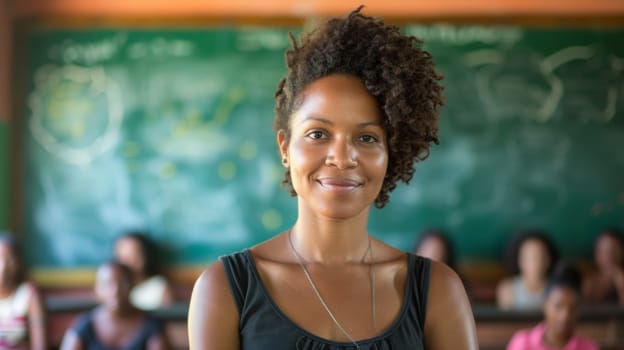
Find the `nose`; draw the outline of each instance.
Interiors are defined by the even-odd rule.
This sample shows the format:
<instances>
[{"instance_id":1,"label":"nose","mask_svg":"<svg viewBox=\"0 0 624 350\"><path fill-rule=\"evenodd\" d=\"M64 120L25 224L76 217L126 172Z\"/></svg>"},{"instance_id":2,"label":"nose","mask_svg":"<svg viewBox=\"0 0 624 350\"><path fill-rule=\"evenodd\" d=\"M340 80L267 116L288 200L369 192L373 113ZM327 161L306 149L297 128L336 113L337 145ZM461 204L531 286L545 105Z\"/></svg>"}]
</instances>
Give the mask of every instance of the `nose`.
<instances>
[{"instance_id":1,"label":"nose","mask_svg":"<svg viewBox=\"0 0 624 350\"><path fill-rule=\"evenodd\" d=\"M325 164L329 166L334 166L341 170L348 169L358 166L358 153L356 148L351 141L351 140L345 137L335 137L332 141L328 149L328 153L326 159Z\"/></svg>"}]
</instances>

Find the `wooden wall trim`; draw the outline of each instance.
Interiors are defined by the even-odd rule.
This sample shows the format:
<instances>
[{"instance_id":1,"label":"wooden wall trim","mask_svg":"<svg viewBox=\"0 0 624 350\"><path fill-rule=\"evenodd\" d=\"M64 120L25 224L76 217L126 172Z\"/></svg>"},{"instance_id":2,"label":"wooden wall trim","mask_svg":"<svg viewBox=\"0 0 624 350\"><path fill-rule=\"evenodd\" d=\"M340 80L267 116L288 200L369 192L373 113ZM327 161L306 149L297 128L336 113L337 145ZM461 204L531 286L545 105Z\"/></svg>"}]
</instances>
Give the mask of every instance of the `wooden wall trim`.
<instances>
[{"instance_id":1,"label":"wooden wall trim","mask_svg":"<svg viewBox=\"0 0 624 350\"><path fill-rule=\"evenodd\" d=\"M620 0L503 0L494 2L485 0L449 0L427 1L399 0L319 0L315 1L303 0L272 0L254 1L232 0L225 1L215 0L189 0L182 2L166 0L98 0L89 1L79 0L23 0L15 2L15 17L60 16L93 16L168 17L193 16L227 18L253 17L284 18L300 18L343 15L364 2L366 6L366 13L385 17L430 20L504 17L513 18L533 18L538 17L561 18L611 18L624 19L624 2Z\"/></svg>"}]
</instances>

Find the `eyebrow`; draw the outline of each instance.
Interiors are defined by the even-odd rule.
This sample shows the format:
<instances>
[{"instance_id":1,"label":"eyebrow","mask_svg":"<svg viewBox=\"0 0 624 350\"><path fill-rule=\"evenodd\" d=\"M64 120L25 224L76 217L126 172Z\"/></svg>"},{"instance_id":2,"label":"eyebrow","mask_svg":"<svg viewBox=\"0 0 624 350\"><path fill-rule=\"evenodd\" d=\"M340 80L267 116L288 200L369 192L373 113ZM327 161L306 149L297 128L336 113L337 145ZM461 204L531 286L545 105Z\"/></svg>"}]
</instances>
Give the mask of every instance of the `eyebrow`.
<instances>
[{"instance_id":1,"label":"eyebrow","mask_svg":"<svg viewBox=\"0 0 624 350\"><path fill-rule=\"evenodd\" d=\"M302 120L302 124L303 123L310 121L315 121L320 122L324 124L332 125L334 123L333 122L321 116L317 115L311 115L306 117ZM358 127L362 127L373 126L383 127L382 123L376 122L364 122L366 123L362 123L358 124Z\"/></svg>"}]
</instances>

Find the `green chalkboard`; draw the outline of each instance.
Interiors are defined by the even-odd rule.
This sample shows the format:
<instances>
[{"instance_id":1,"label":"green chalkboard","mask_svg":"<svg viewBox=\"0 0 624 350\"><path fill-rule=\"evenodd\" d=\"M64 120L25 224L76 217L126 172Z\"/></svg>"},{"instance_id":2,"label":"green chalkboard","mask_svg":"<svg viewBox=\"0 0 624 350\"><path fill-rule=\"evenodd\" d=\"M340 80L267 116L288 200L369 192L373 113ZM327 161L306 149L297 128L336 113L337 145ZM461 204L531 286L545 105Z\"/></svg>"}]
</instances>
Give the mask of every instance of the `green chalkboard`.
<instances>
[{"instance_id":1,"label":"green chalkboard","mask_svg":"<svg viewBox=\"0 0 624 350\"><path fill-rule=\"evenodd\" d=\"M127 229L146 229L165 247L168 261L175 264L207 263L218 256L264 240L292 224L297 204L279 185L282 174L272 129L274 85L285 72L283 54L288 45L287 28L150 28L33 30L27 37L24 142L25 166L23 223L29 262L35 266L54 267L91 266L109 256L112 238ZM527 225L547 227L566 255L587 257L592 236L603 225L624 225L624 43L624 30L456 26L404 26L405 32L425 38L445 78L447 102L441 121L441 145L434 148L429 159L417 167L415 178L409 186L399 186L387 208L373 211L370 232L401 248L409 249L417 231L430 226L445 226L457 242L463 259L497 259L509 231Z\"/></svg>"}]
</instances>

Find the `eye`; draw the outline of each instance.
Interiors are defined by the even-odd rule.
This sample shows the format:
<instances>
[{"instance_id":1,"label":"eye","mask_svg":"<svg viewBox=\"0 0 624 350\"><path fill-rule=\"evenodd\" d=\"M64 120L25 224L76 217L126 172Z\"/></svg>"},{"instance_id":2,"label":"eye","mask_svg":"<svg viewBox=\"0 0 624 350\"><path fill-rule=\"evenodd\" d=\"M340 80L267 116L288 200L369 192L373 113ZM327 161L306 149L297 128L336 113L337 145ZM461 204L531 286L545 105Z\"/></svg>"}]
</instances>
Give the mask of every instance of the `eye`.
<instances>
[{"instance_id":1,"label":"eye","mask_svg":"<svg viewBox=\"0 0 624 350\"><path fill-rule=\"evenodd\" d=\"M377 137L374 136L369 134L365 134L360 137L360 140L365 143L374 143L378 142L378 141Z\"/></svg>"},{"instance_id":2,"label":"eye","mask_svg":"<svg viewBox=\"0 0 624 350\"><path fill-rule=\"evenodd\" d=\"M322 139L326 137L325 133L319 130L315 130L310 132L305 136L315 140L317 140Z\"/></svg>"}]
</instances>

